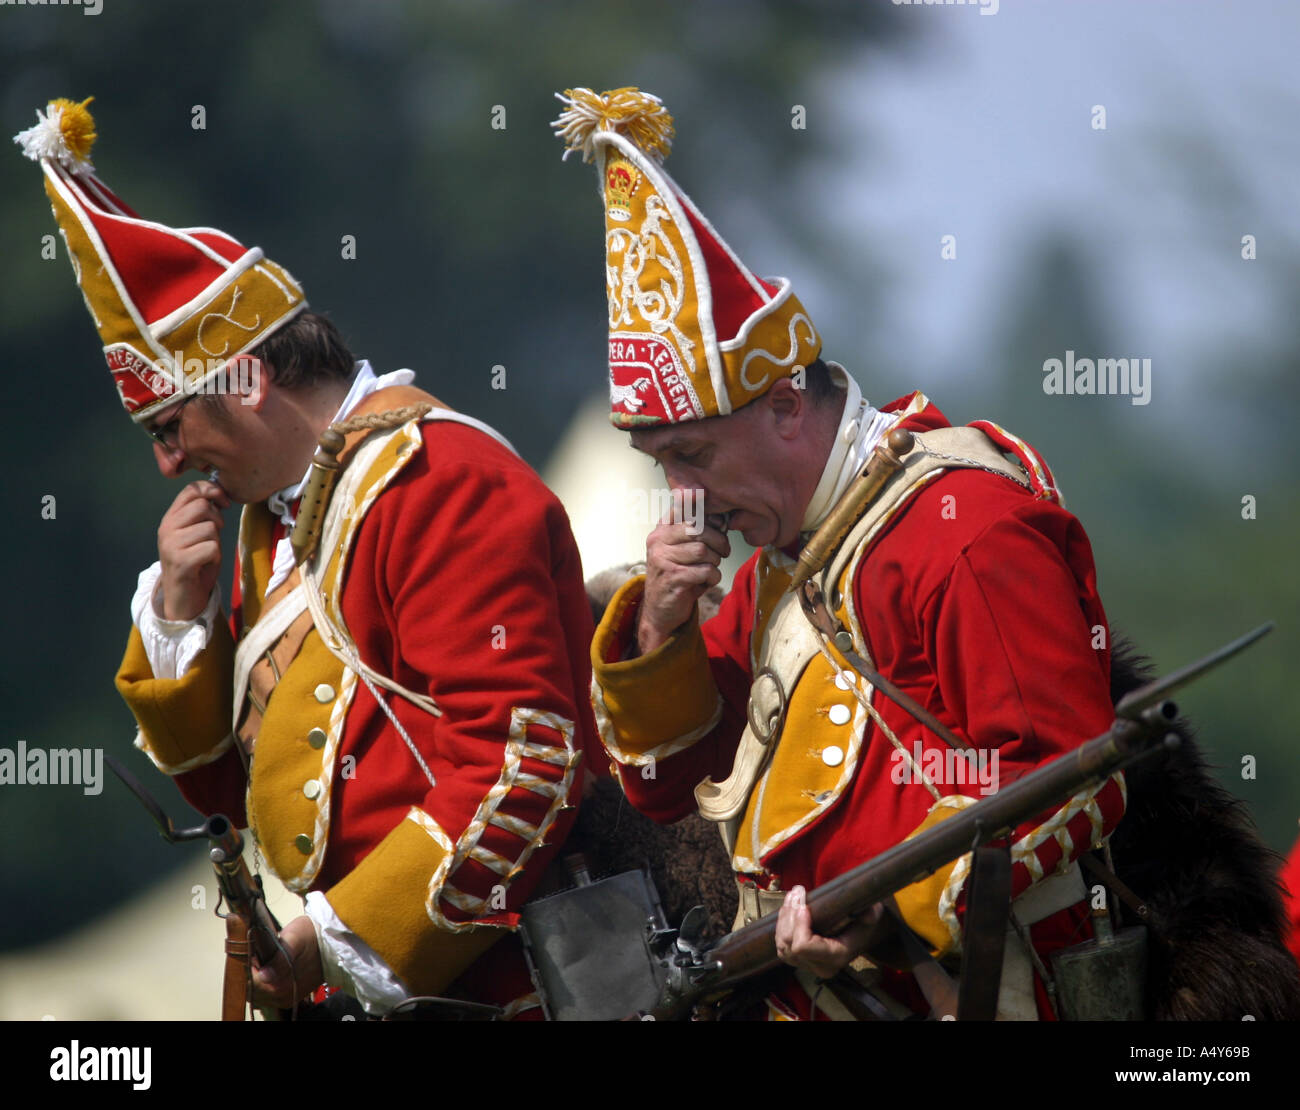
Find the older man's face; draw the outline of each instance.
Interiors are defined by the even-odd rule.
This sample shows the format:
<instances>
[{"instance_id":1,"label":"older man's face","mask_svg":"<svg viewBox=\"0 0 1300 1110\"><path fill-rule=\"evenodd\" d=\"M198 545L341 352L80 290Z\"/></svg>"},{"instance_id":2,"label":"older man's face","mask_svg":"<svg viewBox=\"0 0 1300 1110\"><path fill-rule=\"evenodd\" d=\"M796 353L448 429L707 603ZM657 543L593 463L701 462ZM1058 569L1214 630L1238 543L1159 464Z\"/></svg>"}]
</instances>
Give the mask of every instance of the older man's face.
<instances>
[{"instance_id":1,"label":"older man's face","mask_svg":"<svg viewBox=\"0 0 1300 1110\"><path fill-rule=\"evenodd\" d=\"M655 458L672 490L703 490L705 514L712 516L731 514L726 529L740 531L748 544L757 547L769 544L784 546L796 541L804 507L794 504L798 498L785 471L784 441L773 432L771 411L760 400L728 416L630 431L631 447Z\"/></svg>"}]
</instances>

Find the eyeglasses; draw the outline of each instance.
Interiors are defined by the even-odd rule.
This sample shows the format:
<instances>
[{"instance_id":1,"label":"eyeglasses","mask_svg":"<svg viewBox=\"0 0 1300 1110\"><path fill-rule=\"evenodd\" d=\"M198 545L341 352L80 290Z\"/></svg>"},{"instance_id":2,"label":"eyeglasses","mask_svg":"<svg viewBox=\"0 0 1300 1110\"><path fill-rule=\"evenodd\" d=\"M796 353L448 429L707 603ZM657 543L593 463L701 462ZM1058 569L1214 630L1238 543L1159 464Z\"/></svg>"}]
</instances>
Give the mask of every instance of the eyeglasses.
<instances>
[{"instance_id":1,"label":"eyeglasses","mask_svg":"<svg viewBox=\"0 0 1300 1110\"><path fill-rule=\"evenodd\" d=\"M183 400L175 410L175 418L160 428L156 427L147 430L149 435L167 451L176 451L180 445L179 440L182 410L198 396L196 392Z\"/></svg>"}]
</instances>

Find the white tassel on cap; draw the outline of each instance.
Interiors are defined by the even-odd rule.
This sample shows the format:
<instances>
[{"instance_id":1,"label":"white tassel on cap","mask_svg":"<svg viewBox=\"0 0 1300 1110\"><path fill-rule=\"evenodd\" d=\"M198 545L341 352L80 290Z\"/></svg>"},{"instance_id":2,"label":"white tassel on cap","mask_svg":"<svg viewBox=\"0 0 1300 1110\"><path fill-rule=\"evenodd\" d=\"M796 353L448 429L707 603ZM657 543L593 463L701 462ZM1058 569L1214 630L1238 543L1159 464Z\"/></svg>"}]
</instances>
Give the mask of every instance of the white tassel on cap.
<instances>
[{"instance_id":1,"label":"white tassel on cap","mask_svg":"<svg viewBox=\"0 0 1300 1110\"><path fill-rule=\"evenodd\" d=\"M658 97L633 87L626 87L598 94L587 88L570 89L554 96L568 106L551 125L566 144L564 159L570 152L581 151L585 163L593 161L595 156L595 137L603 131L623 135L656 161L662 163L670 151L674 134L673 120Z\"/></svg>"},{"instance_id":2,"label":"white tassel on cap","mask_svg":"<svg viewBox=\"0 0 1300 1110\"><path fill-rule=\"evenodd\" d=\"M89 155L96 137L94 120L87 107L93 96L80 103L65 99L50 101L44 114L37 109L38 124L13 137L27 157L38 162L44 159L54 160L73 173L84 175L94 173Z\"/></svg>"}]
</instances>

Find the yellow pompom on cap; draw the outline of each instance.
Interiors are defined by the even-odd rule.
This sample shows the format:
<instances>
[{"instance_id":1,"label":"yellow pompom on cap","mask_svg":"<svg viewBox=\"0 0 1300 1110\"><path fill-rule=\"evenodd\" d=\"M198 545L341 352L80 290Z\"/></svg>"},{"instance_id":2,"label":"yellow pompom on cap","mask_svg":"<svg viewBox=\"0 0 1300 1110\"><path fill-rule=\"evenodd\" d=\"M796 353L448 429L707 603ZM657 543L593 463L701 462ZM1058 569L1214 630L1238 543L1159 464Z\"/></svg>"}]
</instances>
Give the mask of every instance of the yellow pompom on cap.
<instances>
[{"instance_id":1,"label":"yellow pompom on cap","mask_svg":"<svg viewBox=\"0 0 1300 1110\"><path fill-rule=\"evenodd\" d=\"M569 89L554 96L568 106L552 125L566 145L564 156L580 150L586 163L595 158L595 136L603 131L624 135L642 151L661 164L670 152L674 133L673 120L658 97L633 87L626 87L599 94L588 88Z\"/></svg>"},{"instance_id":2,"label":"yellow pompom on cap","mask_svg":"<svg viewBox=\"0 0 1300 1110\"><path fill-rule=\"evenodd\" d=\"M64 98L55 99L48 104L45 113L37 110L38 124L15 136L14 141L21 146L25 155L34 161L53 159L72 172L84 174L94 171L89 156L96 137L94 119L86 106L94 99L93 95L80 103Z\"/></svg>"},{"instance_id":3,"label":"yellow pompom on cap","mask_svg":"<svg viewBox=\"0 0 1300 1110\"><path fill-rule=\"evenodd\" d=\"M91 96L79 103L63 98L51 102L50 109L60 109L59 127L65 145L78 160L88 161L91 149L97 137L94 120L87 107L95 97Z\"/></svg>"}]
</instances>

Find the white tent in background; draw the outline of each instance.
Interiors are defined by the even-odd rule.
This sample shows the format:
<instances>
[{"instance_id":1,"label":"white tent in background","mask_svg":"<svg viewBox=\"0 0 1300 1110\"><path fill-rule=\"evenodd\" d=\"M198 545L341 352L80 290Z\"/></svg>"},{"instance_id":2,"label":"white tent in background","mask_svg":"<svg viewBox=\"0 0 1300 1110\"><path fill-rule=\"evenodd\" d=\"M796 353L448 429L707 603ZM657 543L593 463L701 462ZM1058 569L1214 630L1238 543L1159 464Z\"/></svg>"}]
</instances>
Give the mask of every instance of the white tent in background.
<instances>
[{"instance_id":1,"label":"white tent in background","mask_svg":"<svg viewBox=\"0 0 1300 1110\"><path fill-rule=\"evenodd\" d=\"M587 577L614 565L645 560L645 538L660 514L650 515L652 508L664 502L663 474L642 454L629 449L627 436L610 425L608 400L604 395L592 398L580 408L550 460L543 477L560 498L568 513Z\"/></svg>"}]
</instances>

